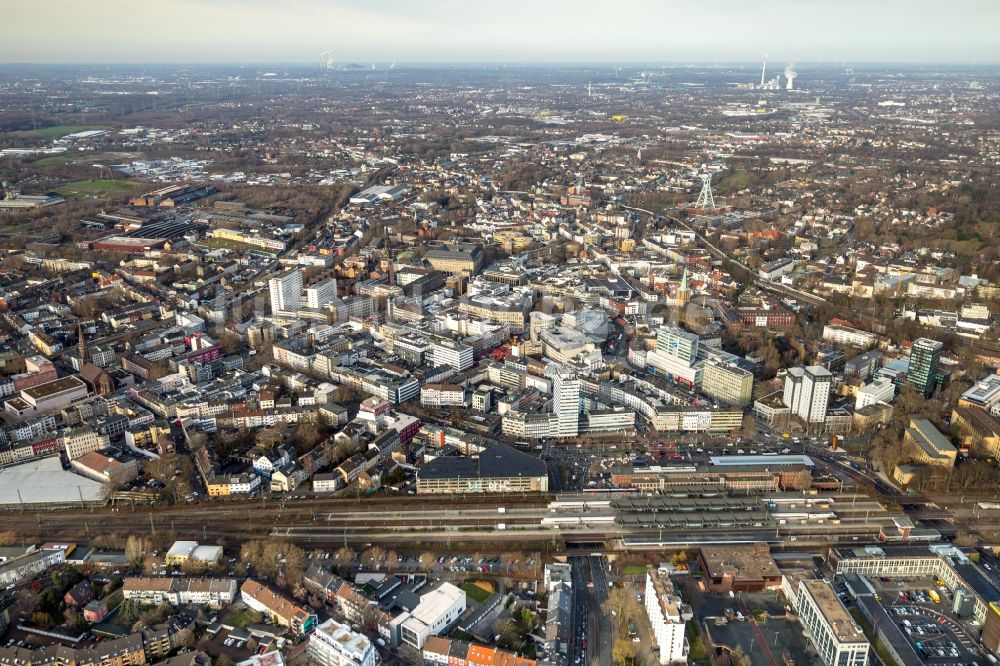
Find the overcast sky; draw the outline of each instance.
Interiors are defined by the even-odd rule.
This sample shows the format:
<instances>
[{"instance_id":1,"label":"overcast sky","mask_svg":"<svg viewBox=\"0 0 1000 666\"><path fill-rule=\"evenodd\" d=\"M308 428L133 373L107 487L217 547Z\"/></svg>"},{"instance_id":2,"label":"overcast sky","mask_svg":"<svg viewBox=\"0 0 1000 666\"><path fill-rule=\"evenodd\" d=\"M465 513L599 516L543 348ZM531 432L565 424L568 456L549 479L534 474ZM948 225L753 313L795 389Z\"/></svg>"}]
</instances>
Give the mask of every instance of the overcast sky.
<instances>
[{"instance_id":1,"label":"overcast sky","mask_svg":"<svg viewBox=\"0 0 1000 666\"><path fill-rule=\"evenodd\" d=\"M331 49L340 62L638 62L758 60L765 52L777 61L1000 62L1000 0L549 0L36 0L4 3L0 62L234 62L318 62L320 53Z\"/></svg>"}]
</instances>

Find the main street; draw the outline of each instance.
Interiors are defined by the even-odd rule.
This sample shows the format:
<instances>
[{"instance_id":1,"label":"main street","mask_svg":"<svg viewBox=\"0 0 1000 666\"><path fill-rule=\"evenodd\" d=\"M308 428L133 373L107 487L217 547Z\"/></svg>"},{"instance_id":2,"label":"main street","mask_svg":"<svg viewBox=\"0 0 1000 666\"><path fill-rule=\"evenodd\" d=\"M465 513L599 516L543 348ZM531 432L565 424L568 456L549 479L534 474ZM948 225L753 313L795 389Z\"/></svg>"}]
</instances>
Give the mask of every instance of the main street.
<instances>
[{"instance_id":1,"label":"main street","mask_svg":"<svg viewBox=\"0 0 1000 666\"><path fill-rule=\"evenodd\" d=\"M581 657L581 663L596 666L612 663L611 653L614 634L612 618L605 614L603 608L608 596L608 584L605 568L605 558L596 555L570 557L573 568L574 592L574 608L576 621L575 634L573 644L577 654Z\"/></svg>"}]
</instances>

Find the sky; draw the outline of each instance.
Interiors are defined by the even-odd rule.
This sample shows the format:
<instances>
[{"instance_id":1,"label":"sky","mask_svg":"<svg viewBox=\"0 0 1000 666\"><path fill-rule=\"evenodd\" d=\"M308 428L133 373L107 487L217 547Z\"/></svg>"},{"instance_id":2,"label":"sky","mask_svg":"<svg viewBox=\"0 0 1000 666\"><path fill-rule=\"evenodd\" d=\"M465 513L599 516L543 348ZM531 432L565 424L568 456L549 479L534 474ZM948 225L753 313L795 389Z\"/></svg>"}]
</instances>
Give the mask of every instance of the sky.
<instances>
[{"instance_id":1,"label":"sky","mask_svg":"<svg viewBox=\"0 0 1000 666\"><path fill-rule=\"evenodd\" d=\"M757 61L766 53L775 61L997 63L1000 59L1000 0L564 0L38 0L5 2L0 63L262 63L319 62L321 52L333 51L334 61L346 63L499 63L714 62Z\"/></svg>"}]
</instances>

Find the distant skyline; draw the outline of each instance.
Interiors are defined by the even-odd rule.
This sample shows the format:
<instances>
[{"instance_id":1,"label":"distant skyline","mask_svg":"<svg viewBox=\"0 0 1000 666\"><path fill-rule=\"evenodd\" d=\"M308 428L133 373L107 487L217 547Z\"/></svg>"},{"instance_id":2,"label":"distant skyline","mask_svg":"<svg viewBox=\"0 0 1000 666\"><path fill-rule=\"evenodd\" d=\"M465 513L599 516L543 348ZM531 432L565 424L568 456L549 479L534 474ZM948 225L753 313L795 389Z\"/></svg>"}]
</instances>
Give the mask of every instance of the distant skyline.
<instances>
[{"instance_id":1,"label":"distant skyline","mask_svg":"<svg viewBox=\"0 0 1000 666\"><path fill-rule=\"evenodd\" d=\"M219 63L316 62L328 50L337 63L399 62L439 63L708 62L755 61L767 53L774 63L821 61L886 62L997 63L1000 59L995 30L1000 26L1000 1L984 0L715 0L708 2L692 0L502 0L218 0L45 0L36 3L14 2L4 8L5 36L0 42L0 63Z\"/></svg>"}]
</instances>

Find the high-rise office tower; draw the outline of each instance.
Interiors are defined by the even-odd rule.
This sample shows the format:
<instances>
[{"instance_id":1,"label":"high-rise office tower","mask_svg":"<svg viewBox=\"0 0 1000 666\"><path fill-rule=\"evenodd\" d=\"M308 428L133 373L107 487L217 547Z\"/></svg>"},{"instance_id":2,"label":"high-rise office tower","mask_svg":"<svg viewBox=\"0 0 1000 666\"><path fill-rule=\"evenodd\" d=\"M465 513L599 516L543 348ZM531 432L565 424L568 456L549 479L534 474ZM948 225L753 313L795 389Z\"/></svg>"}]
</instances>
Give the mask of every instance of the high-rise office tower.
<instances>
[{"instance_id":1,"label":"high-rise office tower","mask_svg":"<svg viewBox=\"0 0 1000 666\"><path fill-rule=\"evenodd\" d=\"M943 343L925 338L919 338L913 342L912 346L907 374L907 380L925 396L930 397L933 393L938 382L940 357L943 347Z\"/></svg>"},{"instance_id":2,"label":"high-rise office tower","mask_svg":"<svg viewBox=\"0 0 1000 666\"><path fill-rule=\"evenodd\" d=\"M676 327L667 326L660 329L657 334L657 351L681 360L690 366L697 360L699 339L697 335Z\"/></svg>"},{"instance_id":3,"label":"high-rise office tower","mask_svg":"<svg viewBox=\"0 0 1000 666\"><path fill-rule=\"evenodd\" d=\"M553 412L557 418L557 428L556 437L576 437L579 433L580 413L581 409L580 386L580 380L574 372L567 368L562 368L556 374L553 385Z\"/></svg>"}]
</instances>

